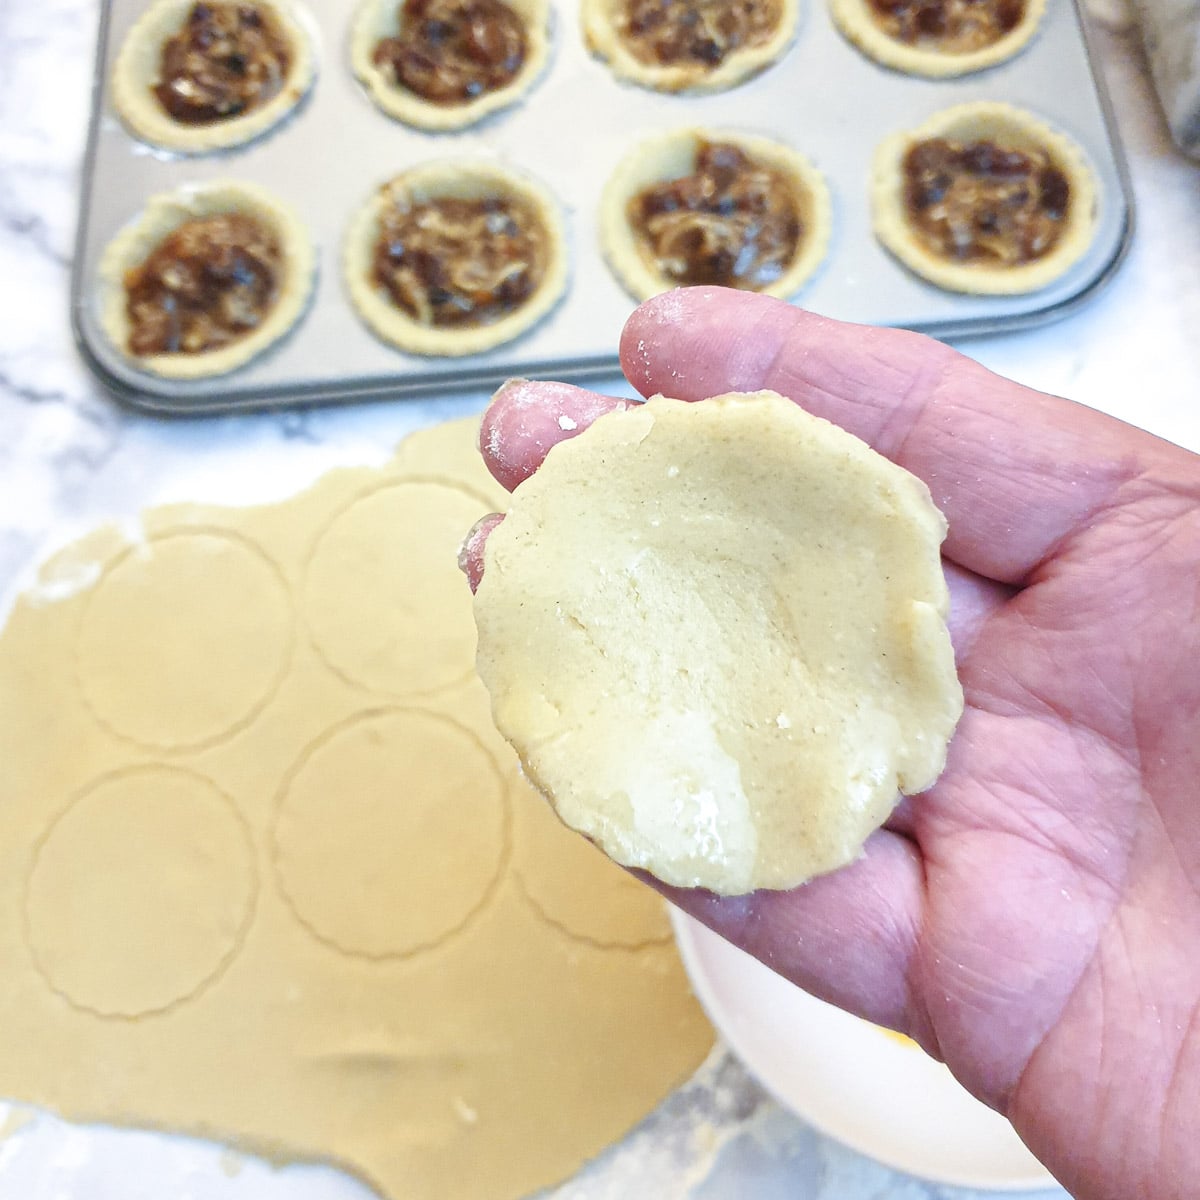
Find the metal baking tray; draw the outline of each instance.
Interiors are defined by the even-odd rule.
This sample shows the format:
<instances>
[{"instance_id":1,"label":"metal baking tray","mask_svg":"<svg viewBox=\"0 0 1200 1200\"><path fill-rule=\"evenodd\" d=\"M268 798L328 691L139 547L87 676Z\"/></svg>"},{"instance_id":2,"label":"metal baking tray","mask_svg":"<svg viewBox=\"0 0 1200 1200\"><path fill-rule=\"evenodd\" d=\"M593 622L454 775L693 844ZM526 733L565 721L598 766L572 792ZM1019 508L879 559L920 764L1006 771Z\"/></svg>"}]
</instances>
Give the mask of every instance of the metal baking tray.
<instances>
[{"instance_id":1,"label":"metal baking tray","mask_svg":"<svg viewBox=\"0 0 1200 1200\"><path fill-rule=\"evenodd\" d=\"M1052 320L1086 300L1114 272L1132 235L1133 207L1128 177L1077 0L1049 0L1041 29L1025 52L996 68L955 80L927 80L889 71L861 55L833 27L824 0L804 0L792 47L762 75L731 90L707 96L664 95L620 82L585 50L578 21L578 0L555 0L549 67L517 105L464 132L429 134L398 124L376 109L350 70L348 44L352 5L343 0L307 0L318 65L314 88L292 117L272 133L240 149L189 158L149 149L125 131L110 103L109 78L117 52L146 0L104 0L72 288L72 320L79 348L97 376L122 402L156 413L187 414L486 387L514 375L567 378L615 372L619 330L635 303L612 275L599 250L597 212L602 186L616 164L639 137L687 125L735 128L774 137L804 152L826 176L833 196L834 230L828 257L796 301L823 314L858 322L907 327L945 338L1006 330ZM377 185L406 167L435 158L475 155L502 161L545 182L564 206L572 264L568 292L555 311L531 332L496 350L464 359L406 356L372 336L351 305L341 277L341 242L346 224ZM875 242L870 229L868 178L872 153L880 138L956 103L984 99L1009 101L1041 115L1074 137L1088 153L1099 179L1099 225L1089 253L1065 276L1036 294L1016 297L971 297L944 292L907 273ZM291 203L306 222L317 247L318 275L311 307L286 339L240 371L201 381L166 381L139 370L108 343L97 318L97 267L105 245L152 194L217 177L256 181Z\"/></svg>"}]
</instances>

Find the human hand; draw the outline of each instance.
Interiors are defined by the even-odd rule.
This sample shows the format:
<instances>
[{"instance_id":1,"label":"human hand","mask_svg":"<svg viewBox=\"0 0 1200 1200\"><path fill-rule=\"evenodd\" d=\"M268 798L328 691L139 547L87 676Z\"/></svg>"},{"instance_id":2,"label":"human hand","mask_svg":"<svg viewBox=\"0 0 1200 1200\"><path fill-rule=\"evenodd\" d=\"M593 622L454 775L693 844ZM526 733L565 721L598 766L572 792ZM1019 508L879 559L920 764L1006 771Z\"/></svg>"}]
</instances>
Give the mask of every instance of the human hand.
<instances>
[{"instance_id":1,"label":"human hand","mask_svg":"<svg viewBox=\"0 0 1200 1200\"><path fill-rule=\"evenodd\" d=\"M622 367L639 391L696 400L725 392L771 388L859 436L925 481L951 524L942 552L951 594L950 627L967 704L942 776L930 791L904 801L852 865L793 890L727 898L659 886L672 901L810 992L915 1038L978 1096L1007 1115L1036 1154L1075 1195L1088 1200L1181 1199L1200 1188L1200 743L1200 458L1109 417L1004 380L937 342L906 332L844 325L754 295L690 288L646 303L631 317L621 341ZM510 490L537 467L549 449L621 402L562 384L515 383L503 387L485 416L480 445L491 471ZM471 533L463 558L477 583L492 517Z\"/></svg>"}]
</instances>

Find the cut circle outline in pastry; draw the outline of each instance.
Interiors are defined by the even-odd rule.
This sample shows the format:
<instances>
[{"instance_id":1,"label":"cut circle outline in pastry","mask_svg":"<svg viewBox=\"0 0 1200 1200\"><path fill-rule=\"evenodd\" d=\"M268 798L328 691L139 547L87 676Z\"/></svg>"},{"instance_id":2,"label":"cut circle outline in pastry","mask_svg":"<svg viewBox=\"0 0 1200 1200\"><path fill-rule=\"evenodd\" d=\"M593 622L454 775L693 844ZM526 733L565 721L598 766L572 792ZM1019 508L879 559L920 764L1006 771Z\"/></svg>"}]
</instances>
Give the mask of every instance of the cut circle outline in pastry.
<instances>
[{"instance_id":1,"label":"cut circle outline in pastry","mask_svg":"<svg viewBox=\"0 0 1200 1200\"><path fill-rule=\"evenodd\" d=\"M663 900L654 892L615 865L597 847L576 834L559 819L548 802L517 769L512 770L507 784L514 831L513 872L521 894L542 919L570 939L599 948L633 950L670 941L672 932ZM604 892L607 902L598 908L593 899ZM557 870L546 871L545 864L555 863Z\"/></svg>"},{"instance_id":2,"label":"cut circle outline in pastry","mask_svg":"<svg viewBox=\"0 0 1200 1200\"><path fill-rule=\"evenodd\" d=\"M784 54L794 39L799 16L799 0L779 0L780 14L778 25L770 37L761 43L733 50L712 70L698 63L653 65L645 62L630 50L620 32L620 18L627 0L582 0L581 21L586 41L591 51L606 62L617 77L657 91L707 93L728 90L769 67Z\"/></svg>"},{"instance_id":3,"label":"cut circle outline in pastry","mask_svg":"<svg viewBox=\"0 0 1200 1200\"><path fill-rule=\"evenodd\" d=\"M278 565L253 541L228 529L198 525L173 528L124 549L107 564L85 601L75 633L74 660L76 686L91 716L111 735L161 753L192 751L213 746L250 726L274 698L292 662L295 641L293 608L289 588ZM129 661L126 652L131 620L155 646L155 654ZM180 723L182 714L199 715L201 722L188 728ZM205 581L220 580L215 595L205 589ZM222 688L212 689L212 678L224 680Z\"/></svg>"},{"instance_id":4,"label":"cut circle outline in pastry","mask_svg":"<svg viewBox=\"0 0 1200 1200\"><path fill-rule=\"evenodd\" d=\"M900 262L922 278L946 290L976 295L1016 295L1036 291L1056 281L1080 260L1090 248L1097 226L1098 189L1090 162L1075 141L1025 110L1000 102L975 102L952 107L935 114L919 125L888 136L875 151L871 177L872 227L879 242ZM1059 239L1043 257L1011 267L1002 267L983 262L950 262L924 246L910 229L905 194L903 162L908 152L916 143L940 137L952 141L994 140L1016 150L1027 148L1045 152L1068 181L1070 202Z\"/></svg>"},{"instance_id":5,"label":"cut circle outline in pastry","mask_svg":"<svg viewBox=\"0 0 1200 1200\"><path fill-rule=\"evenodd\" d=\"M311 644L326 667L350 686L401 701L427 697L459 685L473 675L473 644L456 630L470 627L470 603L454 558L463 531L494 508L493 502L466 483L453 479L412 475L388 482L352 497L317 533L304 566L299 601ZM345 595L343 580L353 574L358 581L353 595ZM424 583L418 594L411 594L409 582L415 573ZM386 537L390 552L380 556L377 548Z\"/></svg>"},{"instance_id":6,"label":"cut circle outline in pastry","mask_svg":"<svg viewBox=\"0 0 1200 1200\"><path fill-rule=\"evenodd\" d=\"M636 300L643 301L681 285L657 270L642 253L627 216L627 206L642 190L692 173L700 143L731 144L787 177L799 199L803 231L796 256L780 277L758 292L785 300L802 290L826 257L832 233L832 204L829 189L822 173L798 151L769 138L729 130L689 127L644 139L623 158L609 178L602 195L599 225L602 249L612 271Z\"/></svg>"},{"instance_id":7,"label":"cut circle outline in pastry","mask_svg":"<svg viewBox=\"0 0 1200 1200\"><path fill-rule=\"evenodd\" d=\"M830 0L831 16L844 37L875 62L902 73L933 78L950 78L980 71L1007 61L1025 49L1039 28L1044 14L1046 0L1026 0L1020 21L992 44L969 52L955 53L908 44L889 35L876 20L870 0Z\"/></svg>"},{"instance_id":8,"label":"cut circle outline in pastry","mask_svg":"<svg viewBox=\"0 0 1200 1200\"><path fill-rule=\"evenodd\" d=\"M315 282L316 257L311 237L294 210L261 186L240 181L220 180L150 196L141 212L119 232L105 248L99 265L100 322L112 346L128 361L142 371L170 379L191 380L224 374L243 366L287 334L304 314ZM276 299L260 324L244 337L216 349L194 353L167 353L139 356L128 350L129 327L125 273L144 262L160 243L185 222L225 213L243 213L269 226L277 238L283 259Z\"/></svg>"},{"instance_id":9,"label":"cut circle outline in pastry","mask_svg":"<svg viewBox=\"0 0 1200 1200\"><path fill-rule=\"evenodd\" d=\"M372 961L404 959L445 946L486 908L504 874L510 853L511 825L507 787L494 759L475 732L450 716L430 709L395 707L356 712L306 746L286 775L277 798L270 837L278 887L296 920L312 937L337 953ZM437 812L454 811L456 822L439 826ZM420 853L406 860L410 833Z\"/></svg>"},{"instance_id":10,"label":"cut circle outline in pastry","mask_svg":"<svg viewBox=\"0 0 1200 1200\"><path fill-rule=\"evenodd\" d=\"M148 764L114 770L86 785L56 816L37 843L26 884L23 911L27 947L48 987L77 1009L97 1016L130 1020L168 1012L210 988L239 953L253 918L259 882L251 832L234 802L211 779L185 768Z\"/></svg>"},{"instance_id":11,"label":"cut circle outline in pastry","mask_svg":"<svg viewBox=\"0 0 1200 1200\"><path fill-rule=\"evenodd\" d=\"M348 225L343 254L343 272L347 289L358 314L378 337L405 352L427 356L463 356L479 353L511 341L529 330L555 307L566 289L568 273L566 238L559 207L546 187L530 178L485 160L455 159L430 162L405 171L378 187ZM420 203L441 198L475 200L491 197L510 197L528 208L540 223L546 240L546 262L540 283L521 305L497 321L475 326L437 327L420 323L397 306L373 280L373 260L378 239L381 213L395 201Z\"/></svg>"},{"instance_id":12,"label":"cut circle outline in pastry","mask_svg":"<svg viewBox=\"0 0 1200 1200\"><path fill-rule=\"evenodd\" d=\"M400 10L406 0L362 0L354 16L350 38L351 67L375 105L388 116L406 125L432 132L443 132L464 129L516 103L535 83L547 65L550 51L550 8L548 0L503 0L504 4L523 20L526 37L525 57L520 69L509 83L462 104L451 105L437 104L391 82L382 68L374 62L374 52L380 40L398 35Z\"/></svg>"},{"instance_id":13,"label":"cut circle outline in pastry","mask_svg":"<svg viewBox=\"0 0 1200 1200\"><path fill-rule=\"evenodd\" d=\"M928 788L940 775L963 702L946 621L949 598L939 552L947 527L925 484L848 433L769 391L686 403L662 397L601 417L579 436L552 447L541 468L515 491L506 516L486 540L484 572L475 597L479 673L491 695L495 725L517 750L526 775L568 824L592 839L620 864L648 870L668 884L730 894L792 886L851 862L900 797Z\"/></svg>"},{"instance_id":14,"label":"cut circle outline in pastry","mask_svg":"<svg viewBox=\"0 0 1200 1200\"><path fill-rule=\"evenodd\" d=\"M315 57L311 18L292 0L253 0L254 5L268 10L288 39L292 57L285 86L265 104L236 117L194 125L174 120L157 101L152 89L158 81L163 43L179 32L196 0L157 0L138 19L127 34L114 64L111 85L112 104L121 120L136 137L156 147L185 154L199 154L241 146L273 129L294 110L311 88L315 75Z\"/></svg>"}]
</instances>

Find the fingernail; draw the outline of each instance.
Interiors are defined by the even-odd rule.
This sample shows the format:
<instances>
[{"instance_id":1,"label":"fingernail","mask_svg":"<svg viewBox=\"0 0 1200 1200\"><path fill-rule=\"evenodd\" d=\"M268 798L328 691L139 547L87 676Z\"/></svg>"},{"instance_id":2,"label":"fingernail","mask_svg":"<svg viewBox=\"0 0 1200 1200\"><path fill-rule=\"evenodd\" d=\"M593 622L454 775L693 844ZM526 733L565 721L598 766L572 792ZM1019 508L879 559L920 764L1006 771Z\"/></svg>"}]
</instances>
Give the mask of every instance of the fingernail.
<instances>
[{"instance_id":1,"label":"fingernail","mask_svg":"<svg viewBox=\"0 0 1200 1200\"><path fill-rule=\"evenodd\" d=\"M457 559L459 569L466 575L472 594L476 591L483 573L483 547L490 532L502 519L502 514L490 513L479 519L468 532L459 548Z\"/></svg>"}]
</instances>

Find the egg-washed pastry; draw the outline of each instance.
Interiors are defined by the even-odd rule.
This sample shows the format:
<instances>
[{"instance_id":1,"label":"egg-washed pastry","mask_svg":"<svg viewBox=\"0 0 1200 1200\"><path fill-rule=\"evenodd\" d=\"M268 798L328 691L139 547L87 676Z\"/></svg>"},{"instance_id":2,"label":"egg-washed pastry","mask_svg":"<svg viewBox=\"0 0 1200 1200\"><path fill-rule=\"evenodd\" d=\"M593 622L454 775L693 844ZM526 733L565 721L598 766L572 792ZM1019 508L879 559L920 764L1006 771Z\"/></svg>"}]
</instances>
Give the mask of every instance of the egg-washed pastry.
<instances>
[{"instance_id":1,"label":"egg-washed pastry","mask_svg":"<svg viewBox=\"0 0 1200 1200\"><path fill-rule=\"evenodd\" d=\"M113 105L128 128L142 140L162 148L197 154L240 145L264 133L290 113L310 87L314 73L313 49L292 0L156 0L129 31L115 63L112 84Z\"/></svg>"},{"instance_id":2,"label":"egg-washed pastry","mask_svg":"<svg viewBox=\"0 0 1200 1200\"><path fill-rule=\"evenodd\" d=\"M935 285L952 291L980 294L1017 294L1035 291L1057 280L1086 253L1094 235L1097 216L1097 191L1093 173L1081 149L1072 140L1026 112L1008 105L984 102L948 108L917 127L888 137L876 151L871 182L874 230L879 241L906 266Z\"/></svg>"},{"instance_id":3,"label":"egg-washed pastry","mask_svg":"<svg viewBox=\"0 0 1200 1200\"><path fill-rule=\"evenodd\" d=\"M139 216L115 237L103 253L100 268L102 326L113 345L140 369L167 378L188 379L221 374L240 367L285 335L302 315L313 285L315 258L310 236L292 210L263 188L241 182L221 181L152 196Z\"/></svg>"},{"instance_id":4,"label":"egg-washed pastry","mask_svg":"<svg viewBox=\"0 0 1200 1200\"><path fill-rule=\"evenodd\" d=\"M669 884L729 894L792 886L852 861L900 797L928 788L940 774L963 701L946 624L949 597L938 552L947 527L924 484L850 434L769 391L686 403L661 397L602 417L580 435L553 447L539 470L514 492L506 516L485 542L483 575L475 598L479 673L490 693L496 726L516 749L527 775L567 824L584 833L621 864L646 869Z\"/></svg>"},{"instance_id":5,"label":"egg-washed pastry","mask_svg":"<svg viewBox=\"0 0 1200 1200\"><path fill-rule=\"evenodd\" d=\"M430 163L407 171L380 187L351 222L344 248L344 277L356 308L369 327L384 340L412 354L450 356L475 354L512 340L545 316L561 297L568 277L566 248L559 208L544 187L527 178L485 161L455 160Z\"/></svg>"},{"instance_id":6,"label":"egg-washed pastry","mask_svg":"<svg viewBox=\"0 0 1200 1200\"><path fill-rule=\"evenodd\" d=\"M656 0L582 0L581 21L589 48L608 63L616 76L662 92L709 92L728 89L757 73L781 57L794 37L798 14L798 0L679 0L675 4Z\"/></svg>"},{"instance_id":7,"label":"egg-washed pastry","mask_svg":"<svg viewBox=\"0 0 1200 1200\"><path fill-rule=\"evenodd\" d=\"M434 131L464 128L516 102L530 88L546 64L549 52L549 0L363 0L355 16L351 34L351 67L382 112L413 127Z\"/></svg>"},{"instance_id":8,"label":"egg-washed pastry","mask_svg":"<svg viewBox=\"0 0 1200 1200\"><path fill-rule=\"evenodd\" d=\"M775 141L742 133L689 128L650 138L636 146L617 167L604 190L601 215L602 248L613 271L635 298L642 300L678 286L706 284L732 287L787 299L806 283L826 254L831 230L831 201L822 175L801 154Z\"/></svg>"},{"instance_id":9,"label":"egg-washed pastry","mask_svg":"<svg viewBox=\"0 0 1200 1200\"><path fill-rule=\"evenodd\" d=\"M1036 33L1044 14L1045 0L830 0L831 15L845 37L871 58L885 66L907 74L946 78L976 72L1009 60L1025 48Z\"/></svg>"}]
</instances>

